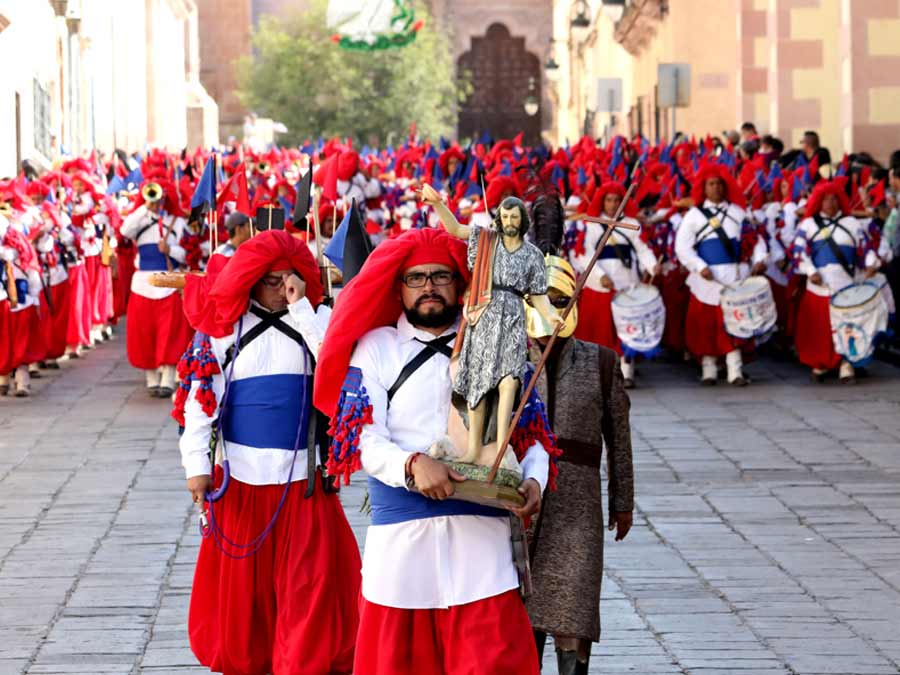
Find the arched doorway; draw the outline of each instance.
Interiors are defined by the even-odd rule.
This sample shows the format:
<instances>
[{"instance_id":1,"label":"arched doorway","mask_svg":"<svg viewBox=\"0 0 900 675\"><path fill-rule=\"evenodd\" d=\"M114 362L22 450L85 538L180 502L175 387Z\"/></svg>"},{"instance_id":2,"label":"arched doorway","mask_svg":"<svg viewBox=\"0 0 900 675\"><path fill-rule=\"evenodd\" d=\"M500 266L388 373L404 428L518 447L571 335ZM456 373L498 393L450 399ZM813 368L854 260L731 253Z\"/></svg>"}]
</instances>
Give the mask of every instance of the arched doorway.
<instances>
[{"instance_id":1,"label":"arched doorway","mask_svg":"<svg viewBox=\"0 0 900 675\"><path fill-rule=\"evenodd\" d=\"M472 37L470 49L459 57L457 64L459 73L470 71L474 91L462 105L459 114L458 133L461 140L487 131L495 138L511 138L523 131L525 143L533 144L540 140L541 110L530 116L525 112L525 100L530 95L541 101L541 75L539 58L525 49L525 38L513 37L505 25L494 22L483 37Z\"/></svg>"}]
</instances>

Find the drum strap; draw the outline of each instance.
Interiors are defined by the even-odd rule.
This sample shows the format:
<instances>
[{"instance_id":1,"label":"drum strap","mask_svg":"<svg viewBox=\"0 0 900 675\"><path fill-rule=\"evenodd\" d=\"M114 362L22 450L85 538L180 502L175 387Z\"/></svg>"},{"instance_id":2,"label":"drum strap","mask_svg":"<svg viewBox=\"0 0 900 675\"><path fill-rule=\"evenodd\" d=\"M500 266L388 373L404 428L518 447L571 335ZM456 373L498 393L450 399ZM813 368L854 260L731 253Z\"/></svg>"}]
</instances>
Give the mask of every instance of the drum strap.
<instances>
[{"instance_id":1,"label":"drum strap","mask_svg":"<svg viewBox=\"0 0 900 675\"><path fill-rule=\"evenodd\" d=\"M313 407L310 412L308 425L307 446L307 488L303 498L310 498L315 490L316 460L315 447L319 452L319 464L325 468L330 440L328 435L329 419ZM336 493L340 489L335 485L337 477L325 475L324 471L318 471L324 494Z\"/></svg>"},{"instance_id":2,"label":"drum strap","mask_svg":"<svg viewBox=\"0 0 900 675\"><path fill-rule=\"evenodd\" d=\"M268 328L273 327L286 335L303 347L306 345L301 334L280 319L288 313L288 309L270 313L251 305L250 312L259 318L260 322L241 337L238 351L243 351L247 345L265 332ZM224 373L235 356L235 347L233 343L226 352L222 369Z\"/></svg>"},{"instance_id":3,"label":"drum strap","mask_svg":"<svg viewBox=\"0 0 900 675\"><path fill-rule=\"evenodd\" d=\"M625 267L630 268L632 267L632 262L636 260L640 269L640 263L633 244L628 237L623 237L625 240L628 247L628 254L623 256L619 245L609 243L606 245L612 247L620 261ZM598 242L598 248L599 246L599 240Z\"/></svg>"},{"instance_id":4,"label":"drum strap","mask_svg":"<svg viewBox=\"0 0 900 675\"><path fill-rule=\"evenodd\" d=\"M427 342L417 341L421 342L425 347L403 367L395 382L389 389L387 393L388 405L400 388L409 378L415 372L434 356L439 353L445 356L449 359L452 354L452 349L449 344L456 338L456 333L452 333Z\"/></svg>"},{"instance_id":5,"label":"drum strap","mask_svg":"<svg viewBox=\"0 0 900 675\"><path fill-rule=\"evenodd\" d=\"M139 230L134 238L134 241L137 242L143 234L153 227L157 223L152 223L145 226Z\"/></svg>"},{"instance_id":6,"label":"drum strap","mask_svg":"<svg viewBox=\"0 0 900 675\"><path fill-rule=\"evenodd\" d=\"M39 276L41 283L43 295L49 311L51 314L55 314L53 305L50 287L51 275L50 265L45 260L41 260L41 266L42 270Z\"/></svg>"},{"instance_id":7,"label":"drum strap","mask_svg":"<svg viewBox=\"0 0 900 675\"><path fill-rule=\"evenodd\" d=\"M163 230L160 236L166 232L162 227L164 224L163 218L160 216L155 217L151 216L150 219L150 223L141 228L133 239L136 245L142 235L150 229L156 226Z\"/></svg>"},{"instance_id":8,"label":"drum strap","mask_svg":"<svg viewBox=\"0 0 900 675\"><path fill-rule=\"evenodd\" d=\"M712 228L729 257L735 262L738 262L739 258L734 249L732 241L728 237L721 226L713 227L711 222L713 218L721 218L723 223L728 217L727 206L714 212L711 210L703 207L699 208L707 219L707 223L704 226L697 234L695 240L695 248L699 245L702 240L702 236L708 228Z\"/></svg>"},{"instance_id":9,"label":"drum strap","mask_svg":"<svg viewBox=\"0 0 900 675\"><path fill-rule=\"evenodd\" d=\"M837 243L829 233L827 237L824 237L824 240L846 273L852 278L854 275L854 266L849 263ZM827 222L818 214L814 216L814 220L818 229L816 234L812 239L821 232L830 226L841 229L850 237L851 241L855 241L851 233L844 227L837 222L832 220Z\"/></svg>"}]
</instances>

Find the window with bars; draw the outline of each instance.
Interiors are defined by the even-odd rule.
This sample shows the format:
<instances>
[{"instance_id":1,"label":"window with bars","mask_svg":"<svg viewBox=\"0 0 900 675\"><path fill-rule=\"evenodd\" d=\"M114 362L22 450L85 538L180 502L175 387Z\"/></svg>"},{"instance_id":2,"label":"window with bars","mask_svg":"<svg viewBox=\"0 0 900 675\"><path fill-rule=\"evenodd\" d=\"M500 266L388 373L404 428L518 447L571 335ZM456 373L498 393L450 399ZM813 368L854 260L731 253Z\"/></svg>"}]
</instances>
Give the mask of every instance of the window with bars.
<instances>
[{"instance_id":1,"label":"window with bars","mask_svg":"<svg viewBox=\"0 0 900 675\"><path fill-rule=\"evenodd\" d=\"M46 157L50 158L51 150L50 135L50 95L47 89L43 87L36 78L33 83L34 93L34 100L33 104L34 116L34 147Z\"/></svg>"}]
</instances>

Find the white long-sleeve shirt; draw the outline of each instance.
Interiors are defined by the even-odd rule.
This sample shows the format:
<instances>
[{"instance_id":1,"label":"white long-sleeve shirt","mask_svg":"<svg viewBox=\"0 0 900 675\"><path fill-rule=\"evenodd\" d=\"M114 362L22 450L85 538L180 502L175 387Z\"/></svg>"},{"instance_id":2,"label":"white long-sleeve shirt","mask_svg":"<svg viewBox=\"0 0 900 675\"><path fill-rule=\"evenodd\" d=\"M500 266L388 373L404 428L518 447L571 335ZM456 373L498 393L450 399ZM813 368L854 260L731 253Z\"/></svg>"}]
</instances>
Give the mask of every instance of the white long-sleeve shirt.
<instances>
[{"instance_id":1,"label":"white long-sleeve shirt","mask_svg":"<svg viewBox=\"0 0 900 675\"><path fill-rule=\"evenodd\" d=\"M474 515L447 515L389 524L368 526L362 572L362 594L368 601L385 606L410 609L443 608L464 604L503 593L518 586L517 574L512 561L509 518ZM416 328L402 315L396 327L374 329L359 341L350 364L362 371L362 382L372 406L373 423L362 428L359 445L362 467L370 476L390 487L405 489L405 463L411 453L426 451L432 443L446 435L452 388L448 358L437 353L409 377L388 405L387 393L404 367L423 347L416 339L428 342L436 336ZM534 478L544 490L547 480L550 459L540 444L532 446L521 463L525 479Z\"/></svg>"},{"instance_id":2,"label":"white long-sleeve shirt","mask_svg":"<svg viewBox=\"0 0 900 675\"><path fill-rule=\"evenodd\" d=\"M688 269L689 273L687 283L693 295L702 303L712 305L720 305L721 291L725 285L731 285L748 277L751 268L747 263L731 262L708 264L698 252L696 247L707 242L714 243L719 239L715 228L708 224L707 218L700 209L694 207L688 211L678 228L675 243L676 255L680 263ZM742 224L746 217L744 210L736 205L723 202L716 204L706 199L703 208L718 214L719 227L732 242L735 254L739 257L741 241ZM764 239L760 237L753 250L751 261L754 264L767 261L768 250ZM713 280L704 279L700 273L708 267L713 274Z\"/></svg>"},{"instance_id":3,"label":"white long-sleeve shirt","mask_svg":"<svg viewBox=\"0 0 900 675\"><path fill-rule=\"evenodd\" d=\"M769 241L769 252L768 265L766 274L771 281L783 287L788 284L788 276L782 268L783 261L790 260L792 243L795 237L797 224L796 213L796 205L790 202L783 204L779 202L771 202L765 206L764 213L767 234ZM778 225L780 219L783 224L779 229Z\"/></svg>"},{"instance_id":4,"label":"white long-sleeve shirt","mask_svg":"<svg viewBox=\"0 0 900 675\"><path fill-rule=\"evenodd\" d=\"M868 251L864 260L856 260L856 249L864 236L861 223L851 215L832 220L820 214L825 227L821 230L813 217L806 218L798 225L795 241L801 251L798 270L801 274L807 275L807 290L817 295L826 297L846 286L862 280L865 267L876 265L879 259L874 251ZM836 258L826 241L829 235L839 248L848 263L855 263L852 275L847 272ZM810 277L817 272L822 276L822 284L813 283ZM811 257L806 250L808 243L813 249L814 253Z\"/></svg>"},{"instance_id":5,"label":"white long-sleeve shirt","mask_svg":"<svg viewBox=\"0 0 900 675\"><path fill-rule=\"evenodd\" d=\"M68 273L60 258L53 267L48 265L47 283L50 287L55 286L65 282L68 278ZM35 248L38 253L42 263L46 263L47 257L55 248L55 239L50 233L43 233L37 240L35 244Z\"/></svg>"},{"instance_id":6,"label":"white long-sleeve shirt","mask_svg":"<svg viewBox=\"0 0 900 675\"><path fill-rule=\"evenodd\" d=\"M233 333L225 338L210 338L213 352L222 372L213 376L212 388L218 404L212 416L208 416L194 398L199 383L193 382L185 407L185 429L179 444L187 478L210 473L209 444L213 429L213 421L219 415L224 394L226 374L232 383L247 379L275 375L312 375L310 360L304 359L303 352L295 341L274 327L270 327L240 350L238 357L225 369L226 352L237 339L238 326L236 322ZM291 469L291 462L295 459L291 481L307 479L307 450L298 451L295 458L292 449L256 447L226 440L226 449L232 476L242 482L254 485L285 484ZM307 299L303 298L288 306L288 312L280 320L301 334L313 358L317 357L330 315L330 309L322 304L315 312ZM249 311L243 315L242 335L246 334L262 320ZM241 419L240 424L253 426L254 419ZM221 438L216 462L221 463ZM307 440L303 436L299 445L304 448ZM307 386L312 387L311 376Z\"/></svg>"},{"instance_id":7,"label":"white long-sleeve shirt","mask_svg":"<svg viewBox=\"0 0 900 675\"><path fill-rule=\"evenodd\" d=\"M186 223L185 219L166 214L151 214L144 204L125 218L120 229L121 235L134 241L138 251L136 262L136 270L132 278L131 291L148 299L159 300L165 298L178 290L173 288L163 288L152 286L149 282L150 276L158 270L142 270L141 265L140 247L151 245L155 248L171 226L167 241L169 248L169 257L180 263L185 262L185 250L178 244Z\"/></svg>"},{"instance_id":8,"label":"white long-sleeve shirt","mask_svg":"<svg viewBox=\"0 0 900 675\"><path fill-rule=\"evenodd\" d=\"M611 292L601 284L604 277L610 278L616 292L627 290L640 283L639 263L640 271L651 272L658 261L652 251L640 237L639 231L627 230L614 230L606 244L610 253L615 252L612 246L624 247L620 250L623 258L631 258L631 265L626 265L618 255L606 257L606 252L599 258L586 282L587 287L598 292ZM591 259L604 232L604 227L598 223L584 222L585 232L585 252L577 255L574 251L570 254L570 261L577 274L583 273ZM623 222L635 225L640 224L632 218L622 218Z\"/></svg>"}]
</instances>

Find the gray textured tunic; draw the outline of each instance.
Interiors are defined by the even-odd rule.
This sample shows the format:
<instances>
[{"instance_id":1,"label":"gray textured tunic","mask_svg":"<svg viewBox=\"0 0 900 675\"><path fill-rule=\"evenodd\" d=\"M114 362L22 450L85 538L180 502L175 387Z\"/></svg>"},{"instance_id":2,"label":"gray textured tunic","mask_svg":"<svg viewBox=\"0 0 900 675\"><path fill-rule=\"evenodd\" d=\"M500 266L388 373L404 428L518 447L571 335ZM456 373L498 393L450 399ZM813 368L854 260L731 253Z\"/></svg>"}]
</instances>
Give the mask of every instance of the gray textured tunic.
<instances>
[{"instance_id":1,"label":"gray textured tunic","mask_svg":"<svg viewBox=\"0 0 900 675\"><path fill-rule=\"evenodd\" d=\"M524 308L522 294L543 295L548 291L543 256L535 246L526 241L515 252L508 252L501 237L496 248L493 264L492 281L494 286L490 303L474 326L467 326L459 361L459 367L454 384L454 392L465 399L469 408L474 409L488 391L494 389L507 374L522 381L527 355ZM472 227L468 243L468 268L473 269L478 251L479 227ZM498 286L515 289L519 294L496 288Z\"/></svg>"},{"instance_id":2,"label":"gray textured tunic","mask_svg":"<svg viewBox=\"0 0 900 675\"><path fill-rule=\"evenodd\" d=\"M563 450L557 481L557 492L546 492L538 527L531 530L533 547L532 568L534 594L525 602L534 629L557 635L598 641L600 634L600 602L605 524L601 491L600 466L604 439L607 445L608 498L611 511L631 511L633 507L633 471L629 416L630 405L617 355L611 350L571 338L567 340L548 366L551 387L546 369L539 378L537 388L548 409L553 429ZM531 359L537 362L541 353L532 348ZM604 388L609 392L609 401L604 401Z\"/></svg>"}]
</instances>

